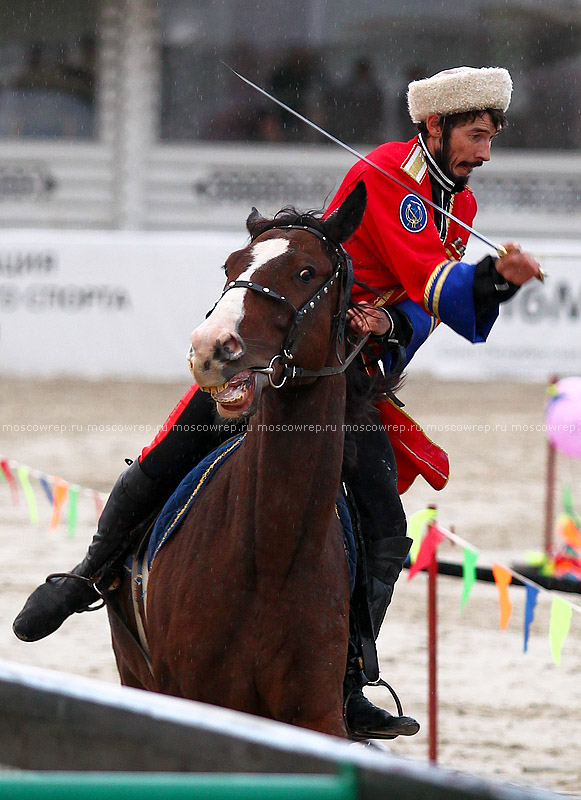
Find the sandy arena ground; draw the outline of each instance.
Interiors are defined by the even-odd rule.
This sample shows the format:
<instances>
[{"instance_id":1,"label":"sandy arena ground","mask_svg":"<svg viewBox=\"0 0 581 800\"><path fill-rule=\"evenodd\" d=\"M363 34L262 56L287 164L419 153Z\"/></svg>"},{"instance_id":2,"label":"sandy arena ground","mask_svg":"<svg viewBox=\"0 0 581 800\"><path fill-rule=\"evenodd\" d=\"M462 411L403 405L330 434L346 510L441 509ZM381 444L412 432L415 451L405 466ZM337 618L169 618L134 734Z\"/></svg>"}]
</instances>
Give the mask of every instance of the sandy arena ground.
<instances>
[{"instance_id":1,"label":"sandy arena ground","mask_svg":"<svg viewBox=\"0 0 581 800\"><path fill-rule=\"evenodd\" d=\"M493 584L476 584L464 613L460 614L461 581L451 578L439 579L439 763L444 766L511 781L533 784L572 794L581 793L581 619L575 612L559 669L553 664L548 643L549 599L540 596L527 655L522 652L523 589L512 588L513 616L506 633L499 630L497 593ZM441 494L418 482L404 498L408 515L434 501L438 505L440 521L483 551L480 564L490 564L492 557L508 565L527 550L542 548L546 443L543 432L535 429L543 423L544 386L506 383L445 383L413 376L401 392L409 413L433 428L430 435L448 450L452 465L451 483ZM37 382L2 379L0 397L0 454L85 487L108 491L123 466L123 457L133 457L147 444L187 386L61 381ZM13 507L6 483L0 483L0 657L108 681L117 681L105 613L74 616L51 638L35 644L20 643L11 632L11 622L29 593L48 572L70 568L81 558L92 534L95 516L91 497L81 497L79 526L71 539L65 525L51 534L48 529L50 508L36 483L35 487L42 523L31 526L24 506ZM406 711L423 722L418 736L394 741L392 752L422 761L427 759L427 721L426 580L423 574L408 583L404 572L378 643L384 676L400 693ZM581 505L580 466L560 463L560 479L575 481L577 506ZM461 558L457 549L446 543L440 547L441 558ZM565 596L580 603L578 595Z\"/></svg>"}]
</instances>

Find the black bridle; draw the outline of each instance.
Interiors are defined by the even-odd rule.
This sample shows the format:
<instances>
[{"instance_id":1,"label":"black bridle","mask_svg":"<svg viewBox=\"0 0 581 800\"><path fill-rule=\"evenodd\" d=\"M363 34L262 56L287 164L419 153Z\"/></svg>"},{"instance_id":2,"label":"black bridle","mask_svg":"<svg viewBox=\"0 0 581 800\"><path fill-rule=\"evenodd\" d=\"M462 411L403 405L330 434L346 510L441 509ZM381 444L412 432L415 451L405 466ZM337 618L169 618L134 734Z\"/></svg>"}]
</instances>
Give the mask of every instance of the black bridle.
<instances>
[{"instance_id":1,"label":"black bridle","mask_svg":"<svg viewBox=\"0 0 581 800\"><path fill-rule=\"evenodd\" d=\"M267 230L284 230L293 229L305 231L316 236L337 255L337 265L333 274L317 292L298 309L289 299L268 287L253 281L239 280L229 281L217 302L206 316L210 316L218 303L227 292L236 288L246 288L288 305L293 312L294 316L280 352L273 357L267 367L251 367L251 371L267 375L270 383L274 388L282 388L288 379L319 377L341 374L346 370L367 342L369 334L363 337L353 348L346 359L342 359L339 349L344 342L347 322L347 312L354 280L352 262L349 255L341 245L331 242L325 234L315 228L304 225L291 225L275 226ZM334 320L332 335L335 335L335 349L338 365L333 367L328 366L318 370L311 370L293 365L297 337L304 322L311 317L320 302L329 292L336 281L341 284ZM277 384L273 379L277 360L282 368L282 380Z\"/></svg>"}]
</instances>

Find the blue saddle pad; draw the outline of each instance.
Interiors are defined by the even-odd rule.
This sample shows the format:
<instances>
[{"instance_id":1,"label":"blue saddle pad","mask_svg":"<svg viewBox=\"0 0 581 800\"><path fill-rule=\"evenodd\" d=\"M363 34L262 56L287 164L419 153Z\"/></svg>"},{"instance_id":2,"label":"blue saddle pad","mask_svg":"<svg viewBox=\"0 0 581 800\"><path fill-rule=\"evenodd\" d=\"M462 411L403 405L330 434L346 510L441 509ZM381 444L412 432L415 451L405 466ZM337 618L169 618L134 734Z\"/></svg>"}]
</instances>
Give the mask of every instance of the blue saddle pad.
<instances>
[{"instance_id":1,"label":"blue saddle pad","mask_svg":"<svg viewBox=\"0 0 581 800\"><path fill-rule=\"evenodd\" d=\"M206 457L185 477L165 504L154 526L149 541L147 558L149 569L160 550L168 539L180 526L196 499L224 462L242 443L247 434L243 433L226 442ZM337 513L343 528L344 542L349 571L350 592L354 588L357 559L355 540L351 519L344 496L340 492L336 502Z\"/></svg>"},{"instance_id":2,"label":"blue saddle pad","mask_svg":"<svg viewBox=\"0 0 581 800\"><path fill-rule=\"evenodd\" d=\"M207 456L188 473L168 500L162 510L154 526L148 545L148 565L150 569L157 554L165 542L179 527L189 510L204 487L213 477L222 463L240 446L247 434L243 433L226 442Z\"/></svg>"},{"instance_id":3,"label":"blue saddle pad","mask_svg":"<svg viewBox=\"0 0 581 800\"><path fill-rule=\"evenodd\" d=\"M352 593L355 585L356 572L357 568L357 552L353 527L350 513L344 495L340 492L336 501L337 512L343 528L344 542L348 565L350 594Z\"/></svg>"}]
</instances>

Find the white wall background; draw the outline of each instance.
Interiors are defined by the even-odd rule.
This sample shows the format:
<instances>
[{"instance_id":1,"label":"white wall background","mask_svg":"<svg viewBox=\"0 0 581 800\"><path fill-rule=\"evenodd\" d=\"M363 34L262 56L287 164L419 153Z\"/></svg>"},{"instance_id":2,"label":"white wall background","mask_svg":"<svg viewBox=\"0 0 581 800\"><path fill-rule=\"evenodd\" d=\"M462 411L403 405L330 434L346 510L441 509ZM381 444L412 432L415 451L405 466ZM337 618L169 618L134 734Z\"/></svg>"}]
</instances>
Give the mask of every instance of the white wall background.
<instances>
[{"instance_id":1,"label":"white wall background","mask_svg":"<svg viewBox=\"0 0 581 800\"><path fill-rule=\"evenodd\" d=\"M165 380L182 378L189 373L185 357L189 344L189 334L213 304L224 282L224 274L220 269L227 255L244 244L246 239L243 233L152 234L123 232L89 232L16 231L2 234L0 242L0 373L43 377L62 374L96 378L108 376Z\"/></svg>"}]
</instances>

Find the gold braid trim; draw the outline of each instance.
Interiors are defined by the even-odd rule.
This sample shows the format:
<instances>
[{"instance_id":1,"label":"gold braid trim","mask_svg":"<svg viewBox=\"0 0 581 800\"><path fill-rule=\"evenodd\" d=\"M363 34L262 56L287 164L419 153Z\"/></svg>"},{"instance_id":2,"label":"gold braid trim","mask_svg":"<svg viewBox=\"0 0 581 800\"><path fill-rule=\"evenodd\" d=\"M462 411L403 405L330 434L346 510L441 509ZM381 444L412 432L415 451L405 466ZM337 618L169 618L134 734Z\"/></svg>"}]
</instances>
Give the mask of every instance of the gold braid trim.
<instances>
[{"instance_id":1,"label":"gold braid trim","mask_svg":"<svg viewBox=\"0 0 581 800\"><path fill-rule=\"evenodd\" d=\"M389 290L379 297L374 300L373 303L376 307L382 307L386 305L394 305L408 296L403 288L396 288L398 287Z\"/></svg>"},{"instance_id":2,"label":"gold braid trim","mask_svg":"<svg viewBox=\"0 0 581 800\"><path fill-rule=\"evenodd\" d=\"M451 270L457 262L452 261L444 268L441 274L438 278L434 292L434 296L432 305L434 314L439 318L439 300L445 282Z\"/></svg>"},{"instance_id":3,"label":"gold braid trim","mask_svg":"<svg viewBox=\"0 0 581 800\"><path fill-rule=\"evenodd\" d=\"M429 305L429 298L431 291L432 287L439 276L441 272L450 262L447 260L440 263L435 269L432 273L426 285L424 293L424 307L428 312L433 313Z\"/></svg>"}]
</instances>

